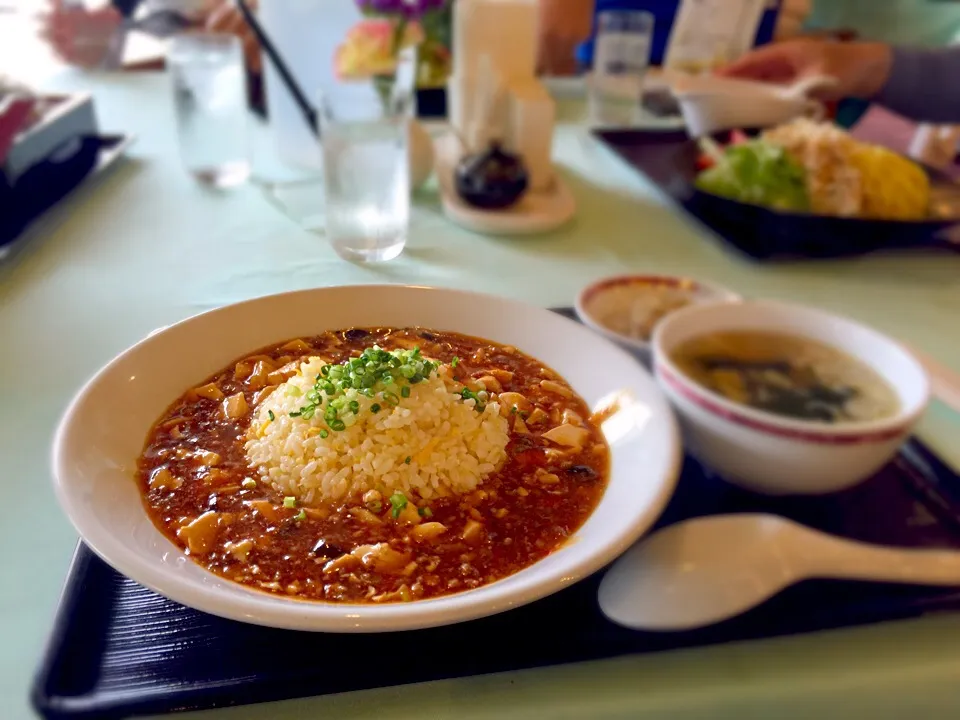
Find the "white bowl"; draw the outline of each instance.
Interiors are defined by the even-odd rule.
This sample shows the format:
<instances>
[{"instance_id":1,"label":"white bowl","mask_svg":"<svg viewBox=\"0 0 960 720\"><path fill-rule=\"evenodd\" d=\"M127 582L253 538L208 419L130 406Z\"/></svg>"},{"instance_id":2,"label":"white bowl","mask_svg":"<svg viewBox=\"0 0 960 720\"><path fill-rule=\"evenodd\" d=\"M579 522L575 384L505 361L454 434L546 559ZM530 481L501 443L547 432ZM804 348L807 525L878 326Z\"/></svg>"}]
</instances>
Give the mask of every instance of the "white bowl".
<instances>
[{"instance_id":1,"label":"white bowl","mask_svg":"<svg viewBox=\"0 0 960 720\"><path fill-rule=\"evenodd\" d=\"M730 129L772 127L803 116L820 121L825 115L824 105L810 98L807 93L834 83L832 79L824 77L806 79L792 86L786 86L706 75L685 77L672 83L672 88L691 137L699 137Z\"/></svg>"},{"instance_id":2,"label":"white bowl","mask_svg":"<svg viewBox=\"0 0 960 720\"><path fill-rule=\"evenodd\" d=\"M634 303L643 302L645 297L662 295L664 290L686 296L691 305L721 302L735 302L741 299L739 295L723 287L684 277L653 275L621 275L602 279L583 289L576 298L575 309L580 320L597 332L620 345L640 359L646 364L650 365L650 339L637 338L616 330L608 324L612 315L629 313ZM649 306L644 305L641 309L645 312Z\"/></svg>"},{"instance_id":3,"label":"white bowl","mask_svg":"<svg viewBox=\"0 0 960 720\"><path fill-rule=\"evenodd\" d=\"M929 402L929 383L921 364L895 341L854 321L806 307L766 301L751 301L742 303L691 307L669 316L655 331L653 342L655 375L679 414L687 449L730 481L751 490L771 494L821 494L845 489L871 476L894 457ZM751 330L792 334L820 341L844 352L871 367L894 388L901 402L897 415L873 422L831 424L793 420L733 403L689 380L671 360L670 353L685 341L714 331Z\"/></svg>"},{"instance_id":4,"label":"white bowl","mask_svg":"<svg viewBox=\"0 0 960 720\"><path fill-rule=\"evenodd\" d=\"M539 308L499 298L459 291L397 286L354 286L300 291L257 299L208 312L159 331L116 357L82 389L67 410L54 439L53 466L57 499L85 542L116 570L172 599L205 612L242 621L291 629L352 632L400 630L443 625L504 611L555 592L600 569L622 553L652 525L674 489L680 458L678 435L670 406L652 378L628 355L575 322ZM493 584L438 599L373 606L301 601L267 594L227 581L199 567L154 527L146 513L132 475L148 431L159 416L186 389L251 350L291 338L337 328L375 326L420 326L456 331L513 345L557 369L592 408L611 393L625 391L631 399L602 427L611 447L611 474L607 490L589 520L563 547L529 568Z\"/></svg>"}]
</instances>

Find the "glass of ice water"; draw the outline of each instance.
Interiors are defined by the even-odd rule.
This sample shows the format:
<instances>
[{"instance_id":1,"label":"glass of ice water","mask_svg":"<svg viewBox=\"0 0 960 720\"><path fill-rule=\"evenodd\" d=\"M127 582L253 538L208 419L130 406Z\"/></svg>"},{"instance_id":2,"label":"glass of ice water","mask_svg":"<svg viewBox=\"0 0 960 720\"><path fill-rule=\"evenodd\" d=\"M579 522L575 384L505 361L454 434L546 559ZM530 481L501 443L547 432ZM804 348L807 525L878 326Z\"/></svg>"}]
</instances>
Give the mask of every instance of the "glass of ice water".
<instances>
[{"instance_id":1,"label":"glass of ice water","mask_svg":"<svg viewBox=\"0 0 960 720\"><path fill-rule=\"evenodd\" d=\"M636 124L640 119L645 78L650 59L655 19L651 13L644 11L606 11L598 14L593 68L588 87L590 117L592 123L603 126L628 127Z\"/></svg>"},{"instance_id":2,"label":"glass of ice water","mask_svg":"<svg viewBox=\"0 0 960 720\"><path fill-rule=\"evenodd\" d=\"M168 56L168 63L172 79L181 158L188 171L203 184L221 188L237 185L246 181L250 174L250 163L248 157L248 117L242 45L236 36L224 34L198 34L183 34L173 39Z\"/></svg>"},{"instance_id":3,"label":"glass of ice water","mask_svg":"<svg viewBox=\"0 0 960 720\"><path fill-rule=\"evenodd\" d=\"M415 111L416 48L408 48L399 53L395 73L388 75L343 78L321 90L319 117L324 173L326 232L335 251L344 259L362 262L388 261L400 255L406 243L410 216L410 191L408 148L408 125Z\"/></svg>"}]
</instances>

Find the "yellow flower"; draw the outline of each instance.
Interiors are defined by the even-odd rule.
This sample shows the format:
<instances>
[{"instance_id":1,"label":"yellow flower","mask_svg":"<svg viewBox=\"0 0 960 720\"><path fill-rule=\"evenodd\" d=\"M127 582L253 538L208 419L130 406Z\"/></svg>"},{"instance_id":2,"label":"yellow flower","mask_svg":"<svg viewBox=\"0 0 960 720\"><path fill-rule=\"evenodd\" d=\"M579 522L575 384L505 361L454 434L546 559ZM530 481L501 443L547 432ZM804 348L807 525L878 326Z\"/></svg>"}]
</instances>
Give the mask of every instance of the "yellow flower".
<instances>
[{"instance_id":1,"label":"yellow flower","mask_svg":"<svg viewBox=\"0 0 960 720\"><path fill-rule=\"evenodd\" d=\"M345 40L337 49L334 60L335 71L339 79L345 80L362 79L378 75L388 75L395 71L396 64L396 50L418 45L423 41L425 36L422 27L416 22L407 23L399 47L394 49L395 35L398 21L390 19L367 19L357 24L349 31Z\"/></svg>"}]
</instances>

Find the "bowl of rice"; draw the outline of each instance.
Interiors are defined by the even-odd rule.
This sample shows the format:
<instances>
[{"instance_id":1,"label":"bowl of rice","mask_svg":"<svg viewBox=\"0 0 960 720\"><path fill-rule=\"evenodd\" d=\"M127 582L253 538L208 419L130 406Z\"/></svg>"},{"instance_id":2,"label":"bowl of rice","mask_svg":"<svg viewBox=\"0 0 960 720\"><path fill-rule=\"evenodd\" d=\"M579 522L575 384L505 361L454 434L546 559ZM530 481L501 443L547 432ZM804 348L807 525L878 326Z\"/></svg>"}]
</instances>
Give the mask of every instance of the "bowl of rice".
<instances>
[{"instance_id":1,"label":"bowl of rice","mask_svg":"<svg viewBox=\"0 0 960 720\"><path fill-rule=\"evenodd\" d=\"M648 373L629 354L582 325L544 309L493 296L453 290L388 285L318 288L249 300L192 317L150 335L112 360L81 389L66 411L53 442L53 468L58 501L86 544L117 571L176 602L219 616L272 627L325 632L383 632L446 625L494 614L543 598L605 567L651 528L674 490L679 471L680 445L675 420L667 400ZM556 546L514 571L443 594L399 579L384 603L373 586L399 562L413 573L417 548L459 511L468 519L458 538L470 542L470 499L497 495L496 479L517 442L516 433L543 434L555 455L571 444L586 442L589 431L577 427L573 402L601 418L593 432L609 453L606 483L582 525ZM304 552L331 573L344 569L373 578L369 595L356 601L334 581L311 589L293 582L270 589L240 575L249 546L231 540L223 545L230 566L201 561L207 534L217 524L221 533L237 532L244 522L306 542L309 527L321 527L336 536L341 521L358 533L367 520L382 535L381 523L406 523L415 541L406 555L378 542L325 556L322 541ZM516 351L540 364L542 390L567 407L562 420L541 418L499 385L510 374L467 379L457 373L472 360L444 357L441 340L409 342L404 334L354 343L360 354L338 333L327 346L315 339L342 328L368 328L374 337L383 328L424 328L486 341L506 355ZM208 511L206 496L176 498L186 467L213 487ZM228 437L236 450L190 446L202 434ZM342 515L331 515L325 504L355 498ZM538 469L546 499L557 475ZM223 433L233 417L245 416L242 432ZM262 491L283 499L268 508L257 498ZM210 414L184 421L184 406ZM585 476L592 470L575 464L568 472ZM221 489L233 493L234 501L212 496ZM204 503L198 518L188 503ZM247 519L235 508L255 507ZM243 384L263 391L233 392ZM312 337L309 353L299 339Z\"/></svg>"}]
</instances>

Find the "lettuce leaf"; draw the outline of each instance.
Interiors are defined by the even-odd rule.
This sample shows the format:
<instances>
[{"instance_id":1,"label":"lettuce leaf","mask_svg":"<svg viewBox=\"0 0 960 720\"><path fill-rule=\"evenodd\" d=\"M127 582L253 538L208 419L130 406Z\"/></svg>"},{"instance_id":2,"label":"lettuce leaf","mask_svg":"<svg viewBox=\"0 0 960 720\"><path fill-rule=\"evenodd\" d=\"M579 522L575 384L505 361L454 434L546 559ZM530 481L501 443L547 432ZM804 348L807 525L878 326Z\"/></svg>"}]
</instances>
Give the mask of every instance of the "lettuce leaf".
<instances>
[{"instance_id":1,"label":"lettuce leaf","mask_svg":"<svg viewBox=\"0 0 960 720\"><path fill-rule=\"evenodd\" d=\"M727 147L722 156L717 159L717 164L701 172L696 179L696 186L703 191L741 202L764 206L781 211L807 212L810 208L805 169L779 146L766 143L760 140L752 140L745 143Z\"/></svg>"}]
</instances>

